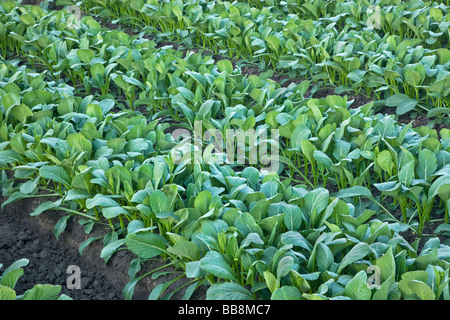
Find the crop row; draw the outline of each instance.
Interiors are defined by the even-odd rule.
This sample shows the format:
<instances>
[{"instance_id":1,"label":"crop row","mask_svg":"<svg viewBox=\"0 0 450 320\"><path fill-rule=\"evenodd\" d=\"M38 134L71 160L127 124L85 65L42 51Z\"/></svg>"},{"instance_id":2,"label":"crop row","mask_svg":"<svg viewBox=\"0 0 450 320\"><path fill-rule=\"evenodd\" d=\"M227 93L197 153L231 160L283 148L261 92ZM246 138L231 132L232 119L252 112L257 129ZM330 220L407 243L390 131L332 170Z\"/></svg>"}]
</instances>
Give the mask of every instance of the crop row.
<instances>
[{"instance_id":1,"label":"crop row","mask_svg":"<svg viewBox=\"0 0 450 320\"><path fill-rule=\"evenodd\" d=\"M444 117L448 112L448 88L450 52L447 48L449 33L449 20L446 6L437 2L377 1L370 4L365 1L313 1L300 4L296 1L287 1L285 5L277 6L276 1L262 2L256 1L240 2L236 5L230 2L186 1L175 0L166 2L150 1L116 1L86 0L79 3L86 12L93 12L106 19L140 28L158 38L177 40L189 45L198 45L236 59L243 58L258 63L262 69L269 66L288 72L291 77L298 76L338 85L339 92L351 91L374 96L378 100L386 100L388 107L395 107L397 114L401 115L414 110L427 113L431 117L437 116Z\"/></svg>"}]
</instances>

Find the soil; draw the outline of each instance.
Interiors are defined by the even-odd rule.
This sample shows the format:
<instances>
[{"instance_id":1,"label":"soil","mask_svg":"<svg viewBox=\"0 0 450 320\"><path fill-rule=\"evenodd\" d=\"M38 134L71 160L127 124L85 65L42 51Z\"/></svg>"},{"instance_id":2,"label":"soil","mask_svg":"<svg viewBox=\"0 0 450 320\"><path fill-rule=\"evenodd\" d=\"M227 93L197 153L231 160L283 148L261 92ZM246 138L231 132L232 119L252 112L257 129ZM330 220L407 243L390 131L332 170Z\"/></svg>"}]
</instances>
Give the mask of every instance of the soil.
<instances>
[{"instance_id":1,"label":"soil","mask_svg":"<svg viewBox=\"0 0 450 320\"><path fill-rule=\"evenodd\" d=\"M80 218L72 217L69 221L66 229L57 240L53 233L53 229L56 223L62 216L62 211L47 211L38 216L30 217L29 213L43 201L36 198L21 200L13 203L0 210L0 263L4 265L0 270L0 274L15 261L25 258L29 260L29 264L23 268L25 273L19 280L15 288L17 295L22 294L36 284L44 284L61 285L61 292L76 300L123 300L122 290L129 280L128 272L129 264L136 256L127 250L122 250L113 255L106 265L100 256L103 245L101 240L95 241L85 248L82 255L79 254L79 247L81 243L91 236L100 236L109 231L107 226L96 224L93 231L89 234L85 234L84 227L79 224ZM148 276L137 284L133 299L138 300L146 300L152 289L159 284L175 278L176 274L165 274L154 281ZM81 273L81 289L69 289L66 282L72 273L67 273L67 268L72 265L79 266ZM163 265L164 261L155 260L145 262L139 275ZM200 287L194 294L191 299L196 300L204 300L206 288ZM169 288L167 292L182 285L187 280L180 280ZM184 293L182 289L171 298L179 301ZM1 203L7 198L1 197Z\"/></svg>"},{"instance_id":2,"label":"soil","mask_svg":"<svg viewBox=\"0 0 450 320\"><path fill-rule=\"evenodd\" d=\"M21 5L40 5L40 3L44 0L22 0L21 3Z\"/></svg>"}]
</instances>

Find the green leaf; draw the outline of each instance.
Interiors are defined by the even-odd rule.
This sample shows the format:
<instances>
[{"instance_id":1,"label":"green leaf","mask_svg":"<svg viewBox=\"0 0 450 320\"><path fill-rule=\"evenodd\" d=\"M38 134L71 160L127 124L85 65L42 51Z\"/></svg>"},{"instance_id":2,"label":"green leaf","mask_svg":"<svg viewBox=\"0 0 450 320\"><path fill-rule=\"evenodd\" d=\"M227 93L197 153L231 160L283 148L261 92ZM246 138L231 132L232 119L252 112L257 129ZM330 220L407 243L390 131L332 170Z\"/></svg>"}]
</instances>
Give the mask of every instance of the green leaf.
<instances>
[{"instance_id":1,"label":"green leaf","mask_svg":"<svg viewBox=\"0 0 450 320\"><path fill-rule=\"evenodd\" d=\"M3 286L8 287L12 289L14 289L17 282L20 277L24 274L24 270L22 268L18 268L8 272L8 273L2 276L0 282L0 286Z\"/></svg>"},{"instance_id":2,"label":"green leaf","mask_svg":"<svg viewBox=\"0 0 450 320\"><path fill-rule=\"evenodd\" d=\"M94 58L95 54L95 53L93 50L89 49L78 49L77 51L77 55L83 63L88 64L90 64L90 61Z\"/></svg>"},{"instance_id":3,"label":"green leaf","mask_svg":"<svg viewBox=\"0 0 450 320\"><path fill-rule=\"evenodd\" d=\"M71 216L69 215L68 215L60 218L56 224L55 224L53 232L56 238L57 239L58 239L60 234L65 230L67 226L67 222L69 221Z\"/></svg>"},{"instance_id":4,"label":"green leaf","mask_svg":"<svg viewBox=\"0 0 450 320\"><path fill-rule=\"evenodd\" d=\"M408 284L413 293L421 300L436 300L436 298L435 294L431 288L425 283L421 281L417 280L410 280Z\"/></svg>"},{"instance_id":5,"label":"green leaf","mask_svg":"<svg viewBox=\"0 0 450 320\"><path fill-rule=\"evenodd\" d=\"M9 114L19 122L25 122L27 118L33 115L33 113L29 107L24 104L18 104L20 105L13 106L9 112Z\"/></svg>"},{"instance_id":6,"label":"green leaf","mask_svg":"<svg viewBox=\"0 0 450 320\"><path fill-rule=\"evenodd\" d=\"M430 199L438 195L440 189L444 186L450 184L450 175L443 175L435 180L430 187L428 191L428 198Z\"/></svg>"},{"instance_id":7,"label":"green leaf","mask_svg":"<svg viewBox=\"0 0 450 320\"><path fill-rule=\"evenodd\" d=\"M205 255L200 261L200 267L204 270L212 274L213 275L223 279L232 280L237 282L238 279L234 271L226 260L223 255L218 252L214 251L208 251Z\"/></svg>"},{"instance_id":8,"label":"green leaf","mask_svg":"<svg viewBox=\"0 0 450 320\"><path fill-rule=\"evenodd\" d=\"M389 175L392 175L392 172L394 164L391 153L389 150L383 150L378 154L376 159L377 163L384 171L388 172Z\"/></svg>"},{"instance_id":9,"label":"green leaf","mask_svg":"<svg viewBox=\"0 0 450 320\"><path fill-rule=\"evenodd\" d=\"M0 286L0 300L15 300L16 298L16 294L14 290L8 287L1 285Z\"/></svg>"},{"instance_id":10,"label":"green leaf","mask_svg":"<svg viewBox=\"0 0 450 320\"><path fill-rule=\"evenodd\" d=\"M184 241L177 242L173 247L169 247L167 251L171 253L175 254L182 258L187 258L191 260L195 260L199 259L199 248L193 243L189 241L183 240Z\"/></svg>"},{"instance_id":11,"label":"green leaf","mask_svg":"<svg viewBox=\"0 0 450 320\"><path fill-rule=\"evenodd\" d=\"M42 178L52 180L55 182L61 183L69 187L71 183L71 179L69 175L64 168L59 166L53 165L48 165L41 167L39 170L39 174Z\"/></svg>"},{"instance_id":12,"label":"green leaf","mask_svg":"<svg viewBox=\"0 0 450 320\"><path fill-rule=\"evenodd\" d=\"M225 60L220 60L217 62L217 66L220 72L226 71L225 72L228 74L232 74L233 70L233 66L231 62L229 60L223 59Z\"/></svg>"},{"instance_id":13,"label":"green leaf","mask_svg":"<svg viewBox=\"0 0 450 320\"><path fill-rule=\"evenodd\" d=\"M394 276L391 276L381 284L381 285L375 292L372 298L372 300L388 300L389 292L392 285L394 284L395 280Z\"/></svg>"},{"instance_id":14,"label":"green leaf","mask_svg":"<svg viewBox=\"0 0 450 320\"><path fill-rule=\"evenodd\" d=\"M270 48L278 55L279 50L280 46L280 41L278 37L274 35L268 35L265 39L269 47Z\"/></svg>"},{"instance_id":15,"label":"green leaf","mask_svg":"<svg viewBox=\"0 0 450 320\"><path fill-rule=\"evenodd\" d=\"M329 198L329 191L323 188L319 188L309 192L304 196L306 209L306 212L311 215L314 211L314 209L317 213L321 213L328 206Z\"/></svg>"},{"instance_id":16,"label":"green leaf","mask_svg":"<svg viewBox=\"0 0 450 320\"><path fill-rule=\"evenodd\" d=\"M386 105L392 107L396 106L397 107L396 112L398 115L402 115L414 109L414 108L418 103L419 102L415 99L411 98L405 94L395 94L386 99Z\"/></svg>"},{"instance_id":17,"label":"green leaf","mask_svg":"<svg viewBox=\"0 0 450 320\"><path fill-rule=\"evenodd\" d=\"M284 256L279 262L277 268L277 281L280 281L282 277L286 276L292 269L294 265L294 258L290 256Z\"/></svg>"},{"instance_id":18,"label":"green leaf","mask_svg":"<svg viewBox=\"0 0 450 320\"><path fill-rule=\"evenodd\" d=\"M365 271L361 270L349 281L345 287L344 291L344 295L349 297L354 300L370 300L372 293L367 284L367 275Z\"/></svg>"},{"instance_id":19,"label":"green leaf","mask_svg":"<svg viewBox=\"0 0 450 320\"><path fill-rule=\"evenodd\" d=\"M382 282L386 281L390 276L395 277L396 271L396 266L392 250L392 249L391 245L384 255L376 260L375 264L380 268L380 272L381 282Z\"/></svg>"},{"instance_id":20,"label":"green leaf","mask_svg":"<svg viewBox=\"0 0 450 320\"><path fill-rule=\"evenodd\" d=\"M437 158L436 156L431 150L427 149L423 149L418 151L418 164L416 170L417 174L419 178L428 180L431 175L436 171L437 167Z\"/></svg>"},{"instance_id":21,"label":"green leaf","mask_svg":"<svg viewBox=\"0 0 450 320\"><path fill-rule=\"evenodd\" d=\"M337 271L338 274L346 267L351 264L363 258L370 252L370 248L368 244L363 242L359 242L361 243L356 244L344 257L341 262Z\"/></svg>"},{"instance_id":22,"label":"green leaf","mask_svg":"<svg viewBox=\"0 0 450 320\"><path fill-rule=\"evenodd\" d=\"M72 133L67 136L66 140L70 147L76 152L86 152L86 157L89 158L92 150L92 143L88 140L87 140L83 134L79 133Z\"/></svg>"},{"instance_id":23,"label":"green leaf","mask_svg":"<svg viewBox=\"0 0 450 320\"><path fill-rule=\"evenodd\" d=\"M274 291L271 297L271 300L300 300L302 299L302 295L300 291L296 287L292 286L284 286Z\"/></svg>"},{"instance_id":24,"label":"green leaf","mask_svg":"<svg viewBox=\"0 0 450 320\"><path fill-rule=\"evenodd\" d=\"M119 205L115 200L110 197L112 196L105 195L98 193L94 198L88 199L86 201L86 207L87 209L91 209L95 207L118 207Z\"/></svg>"},{"instance_id":25,"label":"green leaf","mask_svg":"<svg viewBox=\"0 0 450 320\"><path fill-rule=\"evenodd\" d=\"M167 197L163 192L159 190L156 190L150 194L150 205L154 213L157 214L161 212L168 211L170 210L170 205Z\"/></svg>"},{"instance_id":26,"label":"green leaf","mask_svg":"<svg viewBox=\"0 0 450 320\"><path fill-rule=\"evenodd\" d=\"M405 273L401 275L401 279L399 282L398 286L402 294L403 298L410 298L413 294L412 287L411 289L409 285L410 281L415 280L420 281L426 283L426 282L428 278L428 273L425 271L421 270L418 270L414 271L410 271Z\"/></svg>"},{"instance_id":27,"label":"green leaf","mask_svg":"<svg viewBox=\"0 0 450 320\"><path fill-rule=\"evenodd\" d=\"M402 167L398 175L399 180L404 186L409 187L411 184L412 179L414 179L414 172L415 164L414 160L412 160Z\"/></svg>"},{"instance_id":28,"label":"green leaf","mask_svg":"<svg viewBox=\"0 0 450 320\"><path fill-rule=\"evenodd\" d=\"M303 219L303 216L301 210L298 206L288 204L288 205L283 206L282 211L284 214L284 223L286 227L289 231L295 231L299 230L300 227Z\"/></svg>"},{"instance_id":29,"label":"green leaf","mask_svg":"<svg viewBox=\"0 0 450 320\"><path fill-rule=\"evenodd\" d=\"M30 213L30 216L36 216L42 213L42 212L56 208L62 203L62 199L58 199L60 200L52 201L47 201L42 203Z\"/></svg>"},{"instance_id":30,"label":"green leaf","mask_svg":"<svg viewBox=\"0 0 450 320\"><path fill-rule=\"evenodd\" d=\"M314 150L313 155L315 159L317 162L318 163L324 166L324 168L328 168L332 166L333 164L332 160L323 152L318 150Z\"/></svg>"},{"instance_id":31,"label":"green leaf","mask_svg":"<svg viewBox=\"0 0 450 320\"><path fill-rule=\"evenodd\" d=\"M316 255L315 257L317 266L319 271L324 272L322 271L330 270L331 267L334 262L334 256L331 250L326 244L322 243L318 243L317 246L316 251Z\"/></svg>"},{"instance_id":32,"label":"green leaf","mask_svg":"<svg viewBox=\"0 0 450 320\"><path fill-rule=\"evenodd\" d=\"M371 191L367 188L363 186L353 186L353 187L342 189L337 193L337 197L340 198L348 198L361 196L369 198L373 198Z\"/></svg>"},{"instance_id":33,"label":"green leaf","mask_svg":"<svg viewBox=\"0 0 450 320\"><path fill-rule=\"evenodd\" d=\"M9 150L4 150L0 151L0 165L4 166L8 166L14 163L15 162L21 162L24 160L22 156L17 152L13 150L7 149Z\"/></svg>"},{"instance_id":34,"label":"green leaf","mask_svg":"<svg viewBox=\"0 0 450 320\"><path fill-rule=\"evenodd\" d=\"M167 242L161 235L155 234L148 231L144 232L139 232L126 235L126 244L129 249L135 254L141 258L146 259L152 258L166 251Z\"/></svg>"},{"instance_id":35,"label":"green leaf","mask_svg":"<svg viewBox=\"0 0 450 320\"><path fill-rule=\"evenodd\" d=\"M223 282L225 283L213 284L207 291L207 295L206 299L209 300L254 300L253 296L247 289L240 285L236 283L230 282Z\"/></svg>"},{"instance_id":36,"label":"green leaf","mask_svg":"<svg viewBox=\"0 0 450 320\"><path fill-rule=\"evenodd\" d=\"M306 140L310 137L311 133L311 131L307 126L302 124L294 128L291 135L291 148L295 150L300 150L301 146L301 141Z\"/></svg>"},{"instance_id":37,"label":"green leaf","mask_svg":"<svg viewBox=\"0 0 450 320\"><path fill-rule=\"evenodd\" d=\"M8 92L2 96L2 102L3 106L6 111L12 107L16 106L20 104L20 96L18 93L14 92Z\"/></svg>"},{"instance_id":38,"label":"green leaf","mask_svg":"<svg viewBox=\"0 0 450 320\"><path fill-rule=\"evenodd\" d=\"M203 190L205 191L201 191L196 197L194 201L194 208L198 209L199 210L201 214L206 214L209 210L209 204L212 197L211 192L207 190Z\"/></svg>"},{"instance_id":39,"label":"green leaf","mask_svg":"<svg viewBox=\"0 0 450 320\"><path fill-rule=\"evenodd\" d=\"M61 290L61 286L60 285L56 286L47 284L37 284L31 289L26 291L23 296L22 300L55 300L59 294Z\"/></svg>"},{"instance_id":40,"label":"green leaf","mask_svg":"<svg viewBox=\"0 0 450 320\"><path fill-rule=\"evenodd\" d=\"M399 94L395 94L386 99L386 106L392 107L397 106L402 102L406 100L410 99L408 95L400 93Z\"/></svg>"},{"instance_id":41,"label":"green leaf","mask_svg":"<svg viewBox=\"0 0 450 320\"><path fill-rule=\"evenodd\" d=\"M270 271L266 270L263 273L264 279L267 286L272 293L278 288L278 283L277 279Z\"/></svg>"},{"instance_id":42,"label":"green leaf","mask_svg":"<svg viewBox=\"0 0 450 320\"><path fill-rule=\"evenodd\" d=\"M126 239L120 239L113 241L106 245L102 250L100 256L100 258L108 260L114 253L116 253L121 246L126 243Z\"/></svg>"},{"instance_id":43,"label":"green leaf","mask_svg":"<svg viewBox=\"0 0 450 320\"><path fill-rule=\"evenodd\" d=\"M281 237L281 242L284 244L291 244L295 246L303 248L309 251L313 250L312 249L312 246L299 232L295 231L289 231L287 232L282 234Z\"/></svg>"},{"instance_id":44,"label":"green leaf","mask_svg":"<svg viewBox=\"0 0 450 320\"><path fill-rule=\"evenodd\" d=\"M407 99L409 100L402 101L397 107L396 112L398 115L402 115L414 109L418 103L419 102L415 99Z\"/></svg>"}]
</instances>

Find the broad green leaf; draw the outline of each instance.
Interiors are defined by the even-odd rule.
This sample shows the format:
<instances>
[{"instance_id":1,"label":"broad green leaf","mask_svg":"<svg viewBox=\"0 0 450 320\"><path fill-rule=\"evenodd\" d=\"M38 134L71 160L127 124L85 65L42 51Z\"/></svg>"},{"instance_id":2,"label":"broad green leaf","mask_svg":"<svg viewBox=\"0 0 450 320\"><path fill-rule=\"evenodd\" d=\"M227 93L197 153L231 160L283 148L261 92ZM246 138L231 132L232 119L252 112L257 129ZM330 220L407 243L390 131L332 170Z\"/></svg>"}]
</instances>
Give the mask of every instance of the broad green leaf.
<instances>
[{"instance_id":1,"label":"broad green leaf","mask_svg":"<svg viewBox=\"0 0 450 320\"><path fill-rule=\"evenodd\" d=\"M189 241L183 241L177 242L173 247L169 247L167 251L171 253L175 254L182 258L187 258L191 260L197 260L199 257L199 248L193 243Z\"/></svg>"},{"instance_id":2,"label":"broad green leaf","mask_svg":"<svg viewBox=\"0 0 450 320\"><path fill-rule=\"evenodd\" d=\"M394 284L395 280L394 276L391 276L383 282L382 282L380 287L376 290L372 298L372 300L388 300L389 292L390 289L393 284Z\"/></svg>"},{"instance_id":3,"label":"broad green leaf","mask_svg":"<svg viewBox=\"0 0 450 320\"><path fill-rule=\"evenodd\" d=\"M323 152L319 150L314 150L313 155L315 159L317 162L318 163L324 166L324 168L328 168L332 166L333 164L332 160Z\"/></svg>"},{"instance_id":4,"label":"broad green leaf","mask_svg":"<svg viewBox=\"0 0 450 320\"><path fill-rule=\"evenodd\" d=\"M146 259L152 258L159 255L166 250L167 242L161 235L152 233L148 231L134 233L126 235L126 244L129 250L141 258Z\"/></svg>"},{"instance_id":5,"label":"broad green leaf","mask_svg":"<svg viewBox=\"0 0 450 320\"><path fill-rule=\"evenodd\" d=\"M348 198L357 197L361 196L369 198L373 198L371 191L367 188L363 186L354 186L349 188L339 190L337 194L338 199L339 198Z\"/></svg>"},{"instance_id":6,"label":"broad green leaf","mask_svg":"<svg viewBox=\"0 0 450 320\"><path fill-rule=\"evenodd\" d=\"M111 196L101 194L97 194L94 198L88 199L86 201L86 205L87 209L91 209L95 207L118 207L119 205L115 200L111 198Z\"/></svg>"},{"instance_id":7,"label":"broad green leaf","mask_svg":"<svg viewBox=\"0 0 450 320\"><path fill-rule=\"evenodd\" d=\"M344 268L353 263L363 258L370 252L370 248L368 244L363 242L359 242L361 243L356 244L344 257L339 265L337 272L339 274Z\"/></svg>"},{"instance_id":8,"label":"broad green leaf","mask_svg":"<svg viewBox=\"0 0 450 320\"><path fill-rule=\"evenodd\" d=\"M301 148L301 141L306 140L310 137L311 133L311 131L307 126L302 124L294 128L294 129L291 135L291 148L295 150L300 150Z\"/></svg>"},{"instance_id":9,"label":"broad green leaf","mask_svg":"<svg viewBox=\"0 0 450 320\"><path fill-rule=\"evenodd\" d=\"M437 158L436 156L431 150L427 149L423 149L418 151L418 164L416 170L417 174L419 178L428 180L431 175L436 171L437 167Z\"/></svg>"},{"instance_id":10,"label":"broad green leaf","mask_svg":"<svg viewBox=\"0 0 450 320\"><path fill-rule=\"evenodd\" d=\"M211 192L207 190L203 190L205 191L202 191L195 197L194 206L197 209L203 214L207 213L209 210L209 204L212 197Z\"/></svg>"},{"instance_id":11,"label":"broad green leaf","mask_svg":"<svg viewBox=\"0 0 450 320\"><path fill-rule=\"evenodd\" d=\"M56 239L58 239L61 233L66 229L68 221L69 221L71 216L70 215L66 215L66 216L61 217L55 225L53 231L54 236L55 234Z\"/></svg>"},{"instance_id":12,"label":"broad green leaf","mask_svg":"<svg viewBox=\"0 0 450 320\"><path fill-rule=\"evenodd\" d=\"M69 187L71 183L71 179L69 175L65 169L59 166L53 165L48 165L41 167L39 170L39 174L42 178L51 180L55 182L61 183Z\"/></svg>"},{"instance_id":13,"label":"broad green leaf","mask_svg":"<svg viewBox=\"0 0 450 320\"><path fill-rule=\"evenodd\" d=\"M22 268L18 268L8 272L8 273L2 276L0 282L0 286L4 286L13 289L15 288L16 284L20 277L24 274L24 270Z\"/></svg>"},{"instance_id":14,"label":"broad green leaf","mask_svg":"<svg viewBox=\"0 0 450 320\"><path fill-rule=\"evenodd\" d=\"M334 262L334 256L331 250L326 244L322 243L318 243L316 249L315 258L316 264L318 268L319 271L323 271L330 270L331 267Z\"/></svg>"},{"instance_id":15,"label":"broad green leaf","mask_svg":"<svg viewBox=\"0 0 450 320\"><path fill-rule=\"evenodd\" d=\"M281 242L284 244L291 244L294 246L300 247L310 251L312 250L312 246L299 232L295 231L289 231L287 232L282 234L281 237Z\"/></svg>"},{"instance_id":16,"label":"broad green leaf","mask_svg":"<svg viewBox=\"0 0 450 320\"><path fill-rule=\"evenodd\" d=\"M417 280L410 280L408 284L409 287L416 296L421 300L436 300L436 298L435 294L431 288L425 283L421 281Z\"/></svg>"},{"instance_id":17,"label":"broad green leaf","mask_svg":"<svg viewBox=\"0 0 450 320\"><path fill-rule=\"evenodd\" d=\"M428 198L430 198L430 199L438 195L440 189L444 186L450 184L450 175L443 175L438 178L433 182L428 191Z\"/></svg>"},{"instance_id":18,"label":"broad green leaf","mask_svg":"<svg viewBox=\"0 0 450 320\"><path fill-rule=\"evenodd\" d=\"M420 281L426 283L428 278L428 274L426 271L420 270L416 270L414 271L410 271L402 274L398 285L404 299L405 298L409 298L413 293L413 292L409 285L410 281L415 280Z\"/></svg>"},{"instance_id":19,"label":"broad green leaf","mask_svg":"<svg viewBox=\"0 0 450 320\"><path fill-rule=\"evenodd\" d=\"M94 58L95 54L95 53L93 50L89 49L78 49L77 51L77 55L83 63L88 64L90 64L90 61Z\"/></svg>"},{"instance_id":20,"label":"broad green leaf","mask_svg":"<svg viewBox=\"0 0 450 320\"><path fill-rule=\"evenodd\" d=\"M15 300L16 298L16 292L12 289L6 286L0 285L0 300Z\"/></svg>"},{"instance_id":21,"label":"broad green leaf","mask_svg":"<svg viewBox=\"0 0 450 320\"><path fill-rule=\"evenodd\" d=\"M72 133L67 136L67 141L70 147L76 152L86 152L86 156L89 160L92 149L92 143L84 137L84 135L80 133Z\"/></svg>"},{"instance_id":22,"label":"broad green leaf","mask_svg":"<svg viewBox=\"0 0 450 320\"><path fill-rule=\"evenodd\" d=\"M18 93L14 92L8 92L2 96L2 100L3 108L6 110L10 109L12 107L16 106L20 104L20 96Z\"/></svg>"},{"instance_id":23,"label":"broad green leaf","mask_svg":"<svg viewBox=\"0 0 450 320\"><path fill-rule=\"evenodd\" d=\"M376 260L375 264L380 268L380 272L381 282L382 282L386 281L390 276L395 277L396 271L396 266L392 250L392 249L391 245L384 255Z\"/></svg>"},{"instance_id":24,"label":"broad green leaf","mask_svg":"<svg viewBox=\"0 0 450 320\"><path fill-rule=\"evenodd\" d=\"M300 300L302 299L302 295L298 288L297 288L293 286L284 286L274 291L271 297L271 300Z\"/></svg>"},{"instance_id":25,"label":"broad green leaf","mask_svg":"<svg viewBox=\"0 0 450 320\"><path fill-rule=\"evenodd\" d=\"M59 294L61 290L61 286L60 285L56 286L47 284L37 284L31 289L26 291L23 296L21 300L55 300Z\"/></svg>"},{"instance_id":26,"label":"broad green leaf","mask_svg":"<svg viewBox=\"0 0 450 320\"><path fill-rule=\"evenodd\" d=\"M311 215L314 211L314 209L317 213L321 213L324 209L325 210L328 205L329 199L329 191L323 188L319 188L314 190L307 193L304 197L305 201L306 212Z\"/></svg>"},{"instance_id":27,"label":"broad green leaf","mask_svg":"<svg viewBox=\"0 0 450 320\"><path fill-rule=\"evenodd\" d=\"M104 247L101 252L100 257L101 258L105 259L109 259L113 254L117 252L120 247L124 244L125 244L126 240L124 239L119 239L114 241L113 241Z\"/></svg>"},{"instance_id":28,"label":"broad green leaf","mask_svg":"<svg viewBox=\"0 0 450 320\"><path fill-rule=\"evenodd\" d=\"M409 187L411 184L412 179L414 179L414 173L415 163L414 161L410 161L402 167L398 175L399 180L404 186Z\"/></svg>"},{"instance_id":29,"label":"broad green leaf","mask_svg":"<svg viewBox=\"0 0 450 320\"><path fill-rule=\"evenodd\" d=\"M274 35L268 35L265 39L269 47L270 48L278 55L279 50L280 46L280 41L278 37Z\"/></svg>"},{"instance_id":30,"label":"broad green leaf","mask_svg":"<svg viewBox=\"0 0 450 320\"><path fill-rule=\"evenodd\" d=\"M245 288L238 283L228 282L224 282L222 283L214 284L207 290L207 294L206 299L209 300L254 300L253 295Z\"/></svg>"},{"instance_id":31,"label":"broad green leaf","mask_svg":"<svg viewBox=\"0 0 450 320\"><path fill-rule=\"evenodd\" d=\"M9 110L9 114L19 122L25 122L27 118L32 116L34 114L33 113L29 107L24 104L21 104L14 106Z\"/></svg>"},{"instance_id":32,"label":"broad green leaf","mask_svg":"<svg viewBox=\"0 0 450 320\"><path fill-rule=\"evenodd\" d=\"M15 162L21 162L23 161L23 157L17 152L13 150L7 149L9 150L1 150L0 153L0 164L3 166L7 166L12 164Z\"/></svg>"},{"instance_id":33,"label":"broad green leaf","mask_svg":"<svg viewBox=\"0 0 450 320\"><path fill-rule=\"evenodd\" d=\"M293 258L290 256L284 256L279 262L277 268L277 281L280 281L282 277L286 276L292 269L294 265L294 258Z\"/></svg>"},{"instance_id":34,"label":"broad green leaf","mask_svg":"<svg viewBox=\"0 0 450 320\"><path fill-rule=\"evenodd\" d=\"M392 175L392 172L394 164L391 153L389 150L383 150L378 154L376 159L377 163L384 171L388 172L389 176Z\"/></svg>"},{"instance_id":35,"label":"broad green leaf","mask_svg":"<svg viewBox=\"0 0 450 320\"><path fill-rule=\"evenodd\" d=\"M286 227L289 231L298 231L301 225L303 218L301 210L298 206L288 204L283 206L282 211L284 214L284 223Z\"/></svg>"},{"instance_id":36,"label":"broad green leaf","mask_svg":"<svg viewBox=\"0 0 450 320\"><path fill-rule=\"evenodd\" d=\"M204 257L200 261L200 265L202 269L212 274L213 275L223 279L232 280L237 282L238 279L234 271L226 260L223 255L218 252L214 251L208 251Z\"/></svg>"},{"instance_id":37,"label":"broad green leaf","mask_svg":"<svg viewBox=\"0 0 450 320\"><path fill-rule=\"evenodd\" d=\"M220 72L226 71L225 72L228 74L232 74L233 70L233 66L231 62L229 60L223 59L225 60L221 60L217 61L217 66Z\"/></svg>"},{"instance_id":38,"label":"broad green leaf","mask_svg":"<svg viewBox=\"0 0 450 320\"><path fill-rule=\"evenodd\" d=\"M372 292L369 288L367 284L367 275L365 271L361 269L346 285L344 291L344 295L349 297L354 300L370 300L371 298Z\"/></svg>"},{"instance_id":39,"label":"broad green leaf","mask_svg":"<svg viewBox=\"0 0 450 320\"><path fill-rule=\"evenodd\" d=\"M266 270L263 272L264 280L267 286L272 293L278 288L278 283L277 279L270 271Z\"/></svg>"},{"instance_id":40,"label":"broad green leaf","mask_svg":"<svg viewBox=\"0 0 450 320\"><path fill-rule=\"evenodd\" d=\"M170 209L170 204L167 197L163 192L159 190L156 190L150 194L150 205L154 213L157 214L161 212L169 211Z\"/></svg>"}]
</instances>

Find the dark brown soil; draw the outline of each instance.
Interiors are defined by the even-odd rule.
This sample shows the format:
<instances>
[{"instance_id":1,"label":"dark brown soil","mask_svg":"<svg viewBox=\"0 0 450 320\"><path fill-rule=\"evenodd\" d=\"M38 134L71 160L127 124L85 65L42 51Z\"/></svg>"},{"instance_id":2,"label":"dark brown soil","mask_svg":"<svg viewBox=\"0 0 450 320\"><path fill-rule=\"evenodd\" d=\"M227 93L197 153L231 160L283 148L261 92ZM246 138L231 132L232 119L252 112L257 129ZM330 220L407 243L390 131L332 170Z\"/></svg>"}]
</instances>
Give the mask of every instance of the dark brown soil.
<instances>
[{"instance_id":1,"label":"dark brown soil","mask_svg":"<svg viewBox=\"0 0 450 320\"><path fill-rule=\"evenodd\" d=\"M400 123L407 124L411 123L413 128L424 126L428 126L436 130L440 138L439 132L444 128L450 129L450 125L446 123L441 123L435 122L431 124L432 118L428 118L425 114L419 114L413 118L412 116L413 112L409 112L402 115L397 115L394 108L385 106L381 108L378 112L384 114L394 115L394 118L400 122Z\"/></svg>"},{"instance_id":2,"label":"dark brown soil","mask_svg":"<svg viewBox=\"0 0 450 320\"><path fill-rule=\"evenodd\" d=\"M21 5L40 5L40 3L44 0L22 0L21 3Z\"/></svg>"},{"instance_id":3,"label":"dark brown soil","mask_svg":"<svg viewBox=\"0 0 450 320\"><path fill-rule=\"evenodd\" d=\"M36 284L44 284L61 285L63 293L75 300L123 300L122 290L129 280L128 273L129 264L136 256L127 250L118 251L106 264L99 256L103 247L102 240L95 241L85 248L81 257L78 250L81 243L91 236L100 236L109 231L107 226L97 224L89 235L84 232L84 228L79 223L80 219L76 216L70 219L66 230L56 239L53 233L54 226L62 215L62 211L47 211L36 217L30 217L29 213L42 201L35 198L18 201L7 206L0 211L0 263L4 265L0 270L0 274L10 265L16 261L23 258L29 259L29 263L24 269L25 273L19 280L15 288L18 295L22 294ZM144 278L136 287L133 299L146 300L152 289L157 285L175 278L175 274L169 274L152 281L150 277ZM68 289L67 282L69 275L66 270L71 264L79 267L81 271L81 289ZM143 266L143 271L151 270L163 265L163 261L147 261ZM205 299L205 288L200 288L193 294L192 299ZM185 292L181 290L174 295L172 299L180 299ZM172 289L183 284L186 280L180 280L173 285ZM6 199L2 196L1 203Z\"/></svg>"}]
</instances>

